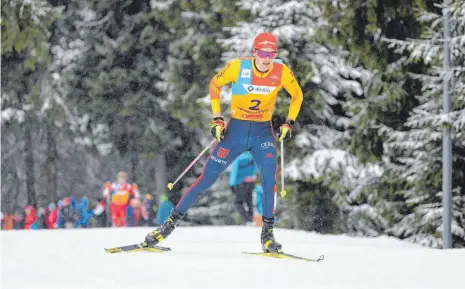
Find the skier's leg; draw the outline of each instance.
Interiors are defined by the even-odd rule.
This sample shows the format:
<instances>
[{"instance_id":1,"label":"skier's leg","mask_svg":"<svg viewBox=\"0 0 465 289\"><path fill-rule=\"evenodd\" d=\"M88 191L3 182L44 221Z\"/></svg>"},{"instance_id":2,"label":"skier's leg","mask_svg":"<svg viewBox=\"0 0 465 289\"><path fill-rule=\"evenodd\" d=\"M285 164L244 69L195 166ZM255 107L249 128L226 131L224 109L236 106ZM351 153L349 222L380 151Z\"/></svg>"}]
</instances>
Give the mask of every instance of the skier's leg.
<instances>
[{"instance_id":1,"label":"skier's leg","mask_svg":"<svg viewBox=\"0 0 465 289\"><path fill-rule=\"evenodd\" d=\"M156 229L148 234L145 239L144 246L152 246L164 240L174 230L178 223L184 216L190 207L196 203L198 199L218 178L231 163L242 153L246 150L247 136L244 137L248 123L239 121L232 120L226 130L224 139L218 144L217 144L208 158L200 176L186 191L183 195L181 199L171 213L167 220Z\"/></svg>"},{"instance_id":2,"label":"skier's leg","mask_svg":"<svg viewBox=\"0 0 465 289\"><path fill-rule=\"evenodd\" d=\"M116 222L116 227L121 227L121 212L120 207L119 205L115 205L114 211Z\"/></svg>"},{"instance_id":3,"label":"skier's leg","mask_svg":"<svg viewBox=\"0 0 465 289\"><path fill-rule=\"evenodd\" d=\"M126 225L127 221L126 223L127 216L126 211L127 213L127 206L120 206L120 216L119 214L120 220L120 226L122 227L126 227Z\"/></svg>"},{"instance_id":4,"label":"skier's leg","mask_svg":"<svg viewBox=\"0 0 465 289\"><path fill-rule=\"evenodd\" d=\"M260 176L263 190L262 200L263 214L263 225L261 235L262 250L265 252L281 252L282 246L275 238L273 233L274 227L274 221L276 206L276 195L277 189L276 184L277 162L277 155L276 146L273 134L271 124L263 125L262 131L263 131L255 142L252 151L253 158L260 172Z\"/></svg>"},{"instance_id":5,"label":"skier's leg","mask_svg":"<svg viewBox=\"0 0 465 289\"><path fill-rule=\"evenodd\" d=\"M117 206L113 204L111 204L110 207L110 213L112 225L113 227L117 227L118 225L118 221Z\"/></svg>"},{"instance_id":6,"label":"skier's leg","mask_svg":"<svg viewBox=\"0 0 465 289\"><path fill-rule=\"evenodd\" d=\"M191 185L183 195L181 199L176 206L175 210L180 214L185 214L190 207L196 203L198 199L207 189L211 187L214 183L225 170L239 155L245 151L245 146L237 147L231 142L227 142L226 139L215 147L208 159L199 178Z\"/></svg>"},{"instance_id":7,"label":"skier's leg","mask_svg":"<svg viewBox=\"0 0 465 289\"><path fill-rule=\"evenodd\" d=\"M276 207L276 193L277 189L276 184L277 160L277 153L275 147L271 146L263 148L259 145L253 148L252 152L255 163L256 163L260 173L260 179L262 184L263 192L262 199L263 217L268 218L274 218ZM264 141L267 143L273 142L272 138L268 139L270 140Z\"/></svg>"}]
</instances>

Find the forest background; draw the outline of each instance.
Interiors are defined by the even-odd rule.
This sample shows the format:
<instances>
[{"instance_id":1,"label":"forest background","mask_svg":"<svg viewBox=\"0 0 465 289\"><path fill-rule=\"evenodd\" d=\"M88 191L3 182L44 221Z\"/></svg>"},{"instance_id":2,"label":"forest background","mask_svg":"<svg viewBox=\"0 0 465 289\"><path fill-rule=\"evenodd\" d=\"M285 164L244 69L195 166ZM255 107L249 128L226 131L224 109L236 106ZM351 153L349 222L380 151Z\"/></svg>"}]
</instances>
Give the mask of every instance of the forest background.
<instances>
[{"instance_id":1,"label":"forest background","mask_svg":"<svg viewBox=\"0 0 465 289\"><path fill-rule=\"evenodd\" d=\"M319 0L303 1L266 0L260 1L174 0L2 0L1 169L1 212L11 212L26 205L44 206L67 195L100 197L105 181L112 181L119 170L128 171L131 181L139 185L141 192L159 196L166 192L173 202L177 201L185 188L200 174L203 159L169 192L165 184L174 180L211 139L209 128L211 117L208 94L208 84L213 75L230 59L251 54L252 39L260 32L269 31L279 36L279 57L292 69L304 92L304 100L292 139L285 143L286 155L285 166L287 197L278 200L278 226L326 233L365 236L387 235L438 248L442 247L442 138L445 125L452 130L453 167L452 176L452 234L454 247L465 247L465 3L461 0L438 1L424 0ZM234 206L226 173L189 213L187 220L196 225L230 224ZM443 68L443 11L450 11L450 71ZM284 89L278 99L273 124L278 128L287 114L289 98ZM452 112L443 114L442 94L444 79L449 79ZM227 110L229 90L223 90L223 111Z\"/></svg>"}]
</instances>

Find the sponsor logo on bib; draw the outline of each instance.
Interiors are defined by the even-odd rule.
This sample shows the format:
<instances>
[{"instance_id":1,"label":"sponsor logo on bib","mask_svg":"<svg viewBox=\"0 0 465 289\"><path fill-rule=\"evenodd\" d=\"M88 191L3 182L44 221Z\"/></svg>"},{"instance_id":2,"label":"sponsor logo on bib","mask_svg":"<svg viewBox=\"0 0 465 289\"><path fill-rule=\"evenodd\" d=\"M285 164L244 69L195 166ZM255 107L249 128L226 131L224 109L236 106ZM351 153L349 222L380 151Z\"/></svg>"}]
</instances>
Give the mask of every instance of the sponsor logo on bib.
<instances>
[{"instance_id":1,"label":"sponsor logo on bib","mask_svg":"<svg viewBox=\"0 0 465 289\"><path fill-rule=\"evenodd\" d=\"M243 84L243 86L247 91L248 93L253 94L262 94L264 95L269 94L277 87L273 86L262 86L246 84Z\"/></svg>"},{"instance_id":2,"label":"sponsor logo on bib","mask_svg":"<svg viewBox=\"0 0 465 289\"><path fill-rule=\"evenodd\" d=\"M242 69L241 76L243 78L251 78L251 69Z\"/></svg>"}]
</instances>

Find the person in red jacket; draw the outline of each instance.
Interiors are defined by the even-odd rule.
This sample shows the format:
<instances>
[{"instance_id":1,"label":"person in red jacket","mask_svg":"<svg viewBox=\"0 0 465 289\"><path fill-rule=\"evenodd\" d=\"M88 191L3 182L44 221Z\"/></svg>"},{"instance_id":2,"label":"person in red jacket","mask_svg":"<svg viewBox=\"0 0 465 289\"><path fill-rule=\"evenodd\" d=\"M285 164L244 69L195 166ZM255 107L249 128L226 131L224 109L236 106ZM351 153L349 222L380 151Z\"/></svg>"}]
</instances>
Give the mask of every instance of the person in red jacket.
<instances>
[{"instance_id":1,"label":"person in red jacket","mask_svg":"<svg viewBox=\"0 0 465 289\"><path fill-rule=\"evenodd\" d=\"M29 205L26 205L25 208L25 214L24 225L24 229L38 229L37 218L36 209L33 207Z\"/></svg>"},{"instance_id":2,"label":"person in red jacket","mask_svg":"<svg viewBox=\"0 0 465 289\"><path fill-rule=\"evenodd\" d=\"M113 227L125 227L126 225L127 208L132 198L136 198L139 199L139 192L137 184L130 184L126 182L128 178L127 173L121 171L117 175L117 182L113 183L107 182L104 189L103 194L104 198L108 200L109 197L110 201L110 214L112 222Z\"/></svg>"},{"instance_id":3,"label":"person in red jacket","mask_svg":"<svg viewBox=\"0 0 465 289\"><path fill-rule=\"evenodd\" d=\"M49 213L47 216L46 223L48 229L56 229L57 227L57 222L59 209L58 208L54 203L50 203L48 207Z\"/></svg>"}]
</instances>

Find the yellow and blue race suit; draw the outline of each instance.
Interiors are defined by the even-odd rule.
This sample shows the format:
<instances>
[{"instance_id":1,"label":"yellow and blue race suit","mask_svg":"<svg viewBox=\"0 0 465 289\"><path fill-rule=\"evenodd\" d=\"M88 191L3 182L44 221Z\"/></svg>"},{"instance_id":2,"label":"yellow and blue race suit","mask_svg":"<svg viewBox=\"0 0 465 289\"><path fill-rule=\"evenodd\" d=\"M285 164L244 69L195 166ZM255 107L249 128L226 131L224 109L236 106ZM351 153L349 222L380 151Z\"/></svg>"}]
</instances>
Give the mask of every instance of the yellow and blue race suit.
<instances>
[{"instance_id":1,"label":"yellow and blue race suit","mask_svg":"<svg viewBox=\"0 0 465 289\"><path fill-rule=\"evenodd\" d=\"M220 89L224 86L232 82L232 93L230 107L231 119L225 129L224 139L214 147L205 165L202 173L199 177L185 192L175 208L178 213L183 214L197 201L201 194L209 188L238 156L247 150L251 153L258 168L263 189L262 204L264 218L274 218L276 207L276 191L277 155L275 139L271 121L278 92L283 88L292 96L287 119L295 120L300 110L303 99L303 93L291 70L278 59L273 60L272 66L268 71L263 73L257 70L252 57L232 59L211 80L209 87L211 106L213 114L221 114L220 99Z\"/></svg>"}]
</instances>

